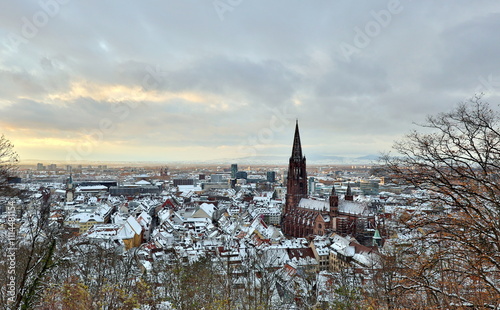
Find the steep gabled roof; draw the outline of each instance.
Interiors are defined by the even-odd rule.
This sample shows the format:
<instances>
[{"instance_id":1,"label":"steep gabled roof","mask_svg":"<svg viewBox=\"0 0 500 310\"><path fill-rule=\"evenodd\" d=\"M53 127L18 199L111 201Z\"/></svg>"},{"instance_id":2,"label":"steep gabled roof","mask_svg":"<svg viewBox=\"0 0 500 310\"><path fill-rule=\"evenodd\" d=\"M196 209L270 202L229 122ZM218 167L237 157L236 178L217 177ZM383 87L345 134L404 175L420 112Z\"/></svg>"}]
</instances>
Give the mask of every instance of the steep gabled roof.
<instances>
[{"instance_id":1,"label":"steep gabled roof","mask_svg":"<svg viewBox=\"0 0 500 310\"><path fill-rule=\"evenodd\" d=\"M130 216L127 220L127 223L134 232L138 235L140 235L142 232L142 227L134 217Z\"/></svg>"}]
</instances>

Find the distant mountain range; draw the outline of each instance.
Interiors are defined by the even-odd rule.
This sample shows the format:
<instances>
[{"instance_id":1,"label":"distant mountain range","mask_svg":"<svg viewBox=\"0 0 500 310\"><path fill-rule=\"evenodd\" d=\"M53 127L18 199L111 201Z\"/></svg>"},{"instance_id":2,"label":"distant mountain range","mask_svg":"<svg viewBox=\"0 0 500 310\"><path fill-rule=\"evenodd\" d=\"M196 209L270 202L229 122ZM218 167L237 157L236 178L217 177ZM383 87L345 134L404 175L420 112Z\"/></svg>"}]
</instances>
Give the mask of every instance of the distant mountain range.
<instances>
[{"instance_id":1,"label":"distant mountain range","mask_svg":"<svg viewBox=\"0 0 500 310\"><path fill-rule=\"evenodd\" d=\"M177 164L181 165L188 164L201 165L205 164L212 165L229 165L233 163L252 165L288 165L289 156L271 156L263 155L261 156L256 156L236 158L227 158L210 160L188 161L83 161L79 163L69 163L65 161L52 160L41 160L33 159L23 160L22 165L35 165L39 162L44 163L54 163L58 164L58 167L62 168L69 164L74 165L78 164L87 165L102 165L100 164L111 166L140 166L157 165L159 166L171 164ZM334 165L350 165L354 164L359 165L368 165L376 163L380 155L348 156L326 155L311 155L305 154L308 164L325 165L331 164Z\"/></svg>"},{"instance_id":2,"label":"distant mountain range","mask_svg":"<svg viewBox=\"0 0 500 310\"><path fill-rule=\"evenodd\" d=\"M362 156L347 156L325 155L313 155L309 156L305 154L308 164L343 164L347 165L354 164L363 164L367 165L371 164L375 164L380 156L371 154ZM286 165L288 164L289 156L253 156L251 157L244 157L235 159L231 159L211 160L204 162L211 163L224 163L228 164L232 163L247 164L271 164Z\"/></svg>"},{"instance_id":3,"label":"distant mountain range","mask_svg":"<svg viewBox=\"0 0 500 310\"><path fill-rule=\"evenodd\" d=\"M354 163L367 162L365 163L373 162L377 161L380 156L378 155L367 155L355 157L340 156L330 155L314 155L310 157L312 158L307 158L309 162L310 161L321 161L321 162L325 161L342 162L347 164Z\"/></svg>"}]
</instances>

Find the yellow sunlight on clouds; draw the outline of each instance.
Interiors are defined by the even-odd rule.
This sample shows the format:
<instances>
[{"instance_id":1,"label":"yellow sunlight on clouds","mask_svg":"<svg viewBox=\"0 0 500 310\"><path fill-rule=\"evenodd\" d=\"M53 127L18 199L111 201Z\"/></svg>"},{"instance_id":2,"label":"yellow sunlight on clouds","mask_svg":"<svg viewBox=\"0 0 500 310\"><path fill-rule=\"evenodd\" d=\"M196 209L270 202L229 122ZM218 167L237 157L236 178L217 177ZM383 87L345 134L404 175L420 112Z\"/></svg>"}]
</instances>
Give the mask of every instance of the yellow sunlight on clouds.
<instances>
[{"instance_id":1,"label":"yellow sunlight on clouds","mask_svg":"<svg viewBox=\"0 0 500 310\"><path fill-rule=\"evenodd\" d=\"M214 95L209 95L192 92L180 92L176 93L157 90L146 90L139 86L115 85L98 84L87 81L80 81L71 84L71 88L67 91L48 95L48 99L52 101L57 101L70 102L80 98L90 98L96 101L113 102L121 102L125 101L140 102L167 102L174 99L180 99L194 103L206 103L217 100Z\"/></svg>"},{"instance_id":2,"label":"yellow sunlight on clouds","mask_svg":"<svg viewBox=\"0 0 500 310\"><path fill-rule=\"evenodd\" d=\"M84 82L75 82L71 84L71 87L68 91L60 93L51 94L47 95L50 100L58 100L66 102L81 98L91 98L96 101L114 102L131 101L140 101L159 102L167 99L165 95L154 91L146 91L138 86L114 85L98 84L86 81Z\"/></svg>"},{"instance_id":3,"label":"yellow sunlight on clouds","mask_svg":"<svg viewBox=\"0 0 500 310\"><path fill-rule=\"evenodd\" d=\"M16 147L26 147L41 146L48 147L46 146L62 147L66 147L75 145L75 140L56 138L29 138L25 137L25 138L17 140L16 143Z\"/></svg>"}]
</instances>

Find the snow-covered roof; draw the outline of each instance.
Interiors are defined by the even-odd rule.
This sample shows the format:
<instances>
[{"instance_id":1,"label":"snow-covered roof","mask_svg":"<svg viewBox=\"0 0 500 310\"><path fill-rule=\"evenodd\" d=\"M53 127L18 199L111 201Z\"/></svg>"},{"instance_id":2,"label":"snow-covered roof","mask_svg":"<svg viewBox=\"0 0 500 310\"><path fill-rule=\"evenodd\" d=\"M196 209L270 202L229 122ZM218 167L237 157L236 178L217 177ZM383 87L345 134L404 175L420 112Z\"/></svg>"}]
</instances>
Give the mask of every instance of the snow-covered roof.
<instances>
[{"instance_id":1,"label":"snow-covered roof","mask_svg":"<svg viewBox=\"0 0 500 310\"><path fill-rule=\"evenodd\" d=\"M332 238L332 242L331 247L334 251L341 253L340 252L344 253L344 249L348 247L349 247L350 241L347 239L339 235L335 234ZM353 252L352 255L354 254Z\"/></svg>"},{"instance_id":2,"label":"snow-covered roof","mask_svg":"<svg viewBox=\"0 0 500 310\"><path fill-rule=\"evenodd\" d=\"M152 218L149 214L143 211L139 216L137 220L141 225L143 227L146 229L149 229L150 223L151 225Z\"/></svg>"},{"instance_id":3,"label":"snow-covered roof","mask_svg":"<svg viewBox=\"0 0 500 310\"><path fill-rule=\"evenodd\" d=\"M96 213L104 217L112 211L112 207L106 204L100 204L96 210Z\"/></svg>"},{"instance_id":4,"label":"snow-covered roof","mask_svg":"<svg viewBox=\"0 0 500 310\"><path fill-rule=\"evenodd\" d=\"M301 208L318 211L328 211L329 209L329 202L320 200L308 199L304 198L302 199L301 199L299 203L299 207Z\"/></svg>"},{"instance_id":5,"label":"snow-covered roof","mask_svg":"<svg viewBox=\"0 0 500 310\"><path fill-rule=\"evenodd\" d=\"M129 224L131 228L135 233L139 235L142 231L142 227L134 217L130 216L127 220L127 224Z\"/></svg>"},{"instance_id":6,"label":"snow-covered roof","mask_svg":"<svg viewBox=\"0 0 500 310\"><path fill-rule=\"evenodd\" d=\"M355 202L351 201L340 201L339 204L339 212L353 214L363 214L365 211L367 207L368 206L364 203Z\"/></svg>"},{"instance_id":7,"label":"snow-covered roof","mask_svg":"<svg viewBox=\"0 0 500 310\"><path fill-rule=\"evenodd\" d=\"M324 256L328 255L330 251L328 247L318 247L320 248L316 248L316 250L319 256Z\"/></svg>"},{"instance_id":8,"label":"snow-covered roof","mask_svg":"<svg viewBox=\"0 0 500 310\"><path fill-rule=\"evenodd\" d=\"M284 248L268 247L263 250L264 251L261 259L261 263L266 267L281 267L290 259L287 250Z\"/></svg>"},{"instance_id":9,"label":"snow-covered roof","mask_svg":"<svg viewBox=\"0 0 500 310\"><path fill-rule=\"evenodd\" d=\"M206 203L204 203L200 205L200 209L204 211L210 218L213 218L214 213L216 209L215 205Z\"/></svg>"},{"instance_id":10,"label":"snow-covered roof","mask_svg":"<svg viewBox=\"0 0 500 310\"><path fill-rule=\"evenodd\" d=\"M254 201L269 202L271 198L272 197L270 197L254 196L253 198L253 202Z\"/></svg>"},{"instance_id":11,"label":"snow-covered roof","mask_svg":"<svg viewBox=\"0 0 500 310\"><path fill-rule=\"evenodd\" d=\"M194 185L179 185L177 186L179 191L185 193L197 191L202 191L202 188L198 186Z\"/></svg>"},{"instance_id":12,"label":"snow-covered roof","mask_svg":"<svg viewBox=\"0 0 500 310\"><path fill-rule=\"evenodd\" d=\"M129 224L128 226L128 222L121 226L121 227L116 236L122 239L131 239L134 237L135 233L135 232Z\"/></svg>"},{"instance_id":13,"label":"snow-covered roof","mask_svg":"<svg viewBox=\"0 0 500 310\"><path fill-rule=\"evenodd\" d=\"M80 213L74 214L68 217L67 221L72 222L74 221L75 222L85 223L91 221L100 222L104 222L104 220L101 216L94 213L90 213L84 212L85 213Z\"/></svg>"},{"instance_id":14,"label":"snow-covered roof","mask_svg":"<svg viewBox=\"0 0 500 310\"><path fill-rule=\"evenodd\" d=\"M103 239L115 239L121 226L116 224L98 224L91 227L87 233L88 238Z\"/></svg>"},{"instance_id":15,"label":"snow-covered roof","mask_svg":"<svg viewBox=\"0 0 500 310\"><path fill-rule=\"evenodd\" d=\"M135 182L135 185L153 185L148 181L144 180L140 180L140 181Z\"/></svg>"},{"instance_id":16,"label":"snow-covered roof","mask_svg":"<svg viewBox=\"0 0 500 310\"><path fill-rule=\"evenodd\" d=\"M363 214L367 208L366 202L360 203L362 202L358 202L342 200L339 203L339 212L343 213L356 214ZM330 206L328 201L322 200L308 199L304 198L299 201L299 207L302 208L317 211L329 211Z\"/></svg>"},{"instance_id":17,"label":"snow-covered roof","mask_svg":"<svg viewBox=\"0 0 500 310\"><path fill-rule=\"evenodd\" d=\"M77 192L82 191L107 191L108 189L106 186L102 185L91 185L89 186L78 186L76 189Z\"/></svg>"},{"instance_id":18,"label":"snow-covered roof","mask_svg":"<svg viewBox=\"0 0 500 310\"><path fill-rule=\"evenodd\" d=\"M146 260L142 260L140 261L142 265L148 272L152 270L153 268L152 264L150 264L152 263Z\"/></svg>"},{"instance_id":19,"label":"snow-covered roof","mask_svg":"<svg viewBox=\"0 0 500 310\"><path fill-rule=\"evenodd\" d=\"M364 252L360 253L357 253L353 255L353 260L359 264L360 264L366 267L370 267L377 266L379 261L378 260L378 256L373 253L369 253Z\"/></svg>"}]
</instances>

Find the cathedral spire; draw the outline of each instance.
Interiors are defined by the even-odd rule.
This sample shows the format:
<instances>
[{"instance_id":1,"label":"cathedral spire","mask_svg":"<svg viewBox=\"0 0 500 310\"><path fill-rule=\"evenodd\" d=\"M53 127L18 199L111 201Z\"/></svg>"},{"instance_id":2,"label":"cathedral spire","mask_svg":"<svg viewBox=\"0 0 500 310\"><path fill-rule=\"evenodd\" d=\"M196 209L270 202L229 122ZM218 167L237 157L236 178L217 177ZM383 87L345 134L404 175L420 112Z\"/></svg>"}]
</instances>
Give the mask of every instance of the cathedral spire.
<instances>
[{"instance_id":1,"label":"cathedral spire","mask_svg":"<svg viewBox=\"0 0 500 310\"><path fill-rule=\"evenodd\" d=\"M329 199L330 207L330 216L333 217L337 217L338 215L339 198L336 192L335 187L333 184L332 189Z\"/></svg>"},{"instance_id":2,"label":"cathedral spire","mask_svg":"<svg viewBox=\"0 0 500 310\"><path fill-rule=\"evenodd\" d=\"M296 124L295 133L293 145L292 154L291 158L295 160L302 160L303 158L301 144L299 130L298 124L298 120L297 119Z\"/></svg>"},{"instance_id":3,"label":"cathedral spire","mask_svg":"<svg viewBox=\"0 0 500 310\"><path fill-rule=\"evenodd\" d=\"M345 196L344 200L349 201L353 201L353 196L351 187L349 181L348 183Z\"/></svg>"},{"instance_id":4,"label":"cathedral spire","mask_svg":"<svg viewBox=\"0 0 500 310\"><path fill-rule=\"evenodd\" d=\"M348 182L346 191L346 195L350 196L352 195L352 191L350 185L350 183Z\"/></svg>"},{"instance_id":5,"label":"cathedral spire","mask_svg":"<svg viewBox=\"0 0 500 310\"><path fill-rule=\"evenodd\" d=\"M283 214L284 214L282 224L284 235L303 237L302 233L299 232L296 224L293 220L293 215L297 212L299 204L302 198L307 198L308 189L307 191L308 183L306 165L306 159L303 155L301 145L298 124L298 120L295 129L295 134L293 144L292 153L289 162L287 180L287 193L285 197L285 208Z\"/></svg>"}]
</instances>

